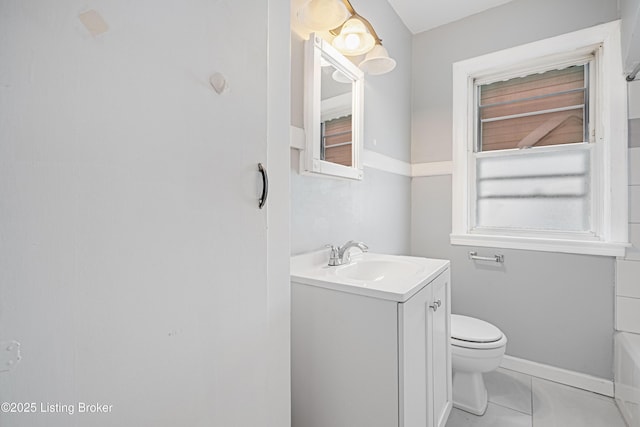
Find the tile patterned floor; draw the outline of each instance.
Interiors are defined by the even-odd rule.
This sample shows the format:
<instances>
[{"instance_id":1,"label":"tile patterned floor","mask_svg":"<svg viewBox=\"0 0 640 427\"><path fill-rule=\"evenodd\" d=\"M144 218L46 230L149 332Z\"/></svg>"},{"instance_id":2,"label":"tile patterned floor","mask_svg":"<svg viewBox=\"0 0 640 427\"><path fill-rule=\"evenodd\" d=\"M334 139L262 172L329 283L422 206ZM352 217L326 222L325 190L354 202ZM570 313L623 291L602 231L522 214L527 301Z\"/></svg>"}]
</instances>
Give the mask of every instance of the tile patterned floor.
<instances>
[{"instance_id":1,"label":"tile patterned floor","mask_svg":"<svg viewBox=\"0 0 640 427\"><path fill-rule=\"evenodd\" d=\"M454 408L445 427L622 427L626 426L613 400L604 396L504 369L499 369L484 376L489 395L489 405L485 415L479 417Z\"/></svg>"}]
</instances>

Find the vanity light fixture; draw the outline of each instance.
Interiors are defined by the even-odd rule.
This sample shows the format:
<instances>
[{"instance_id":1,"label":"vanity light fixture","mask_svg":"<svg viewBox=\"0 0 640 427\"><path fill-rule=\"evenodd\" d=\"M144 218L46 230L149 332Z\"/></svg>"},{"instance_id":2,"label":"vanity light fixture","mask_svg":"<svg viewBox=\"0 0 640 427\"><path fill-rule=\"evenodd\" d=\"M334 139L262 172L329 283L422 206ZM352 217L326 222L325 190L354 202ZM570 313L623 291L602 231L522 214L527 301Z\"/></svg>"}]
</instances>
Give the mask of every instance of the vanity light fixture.
<instances>
[{"instance_id":1,"label":"vanity light fixture","mask_svg":"<svg viewBox=\"0 0 640 427\"><path fill-rule=\"evenodd\" d=\"M366 55L364 60L359 65L360 69L370 75L379 75L387 73L393 70L396 65L396 61L388 56L387 50L380 44L376 44L372 50Z\"/></svg>"},{"instance_id":2,"label":"vanity light fixture","mask_svg":"<svg viewBox=\"0 0 640 427\"><path fill-rule=\"evenodd\" d=\"M349 17L349 12L346 7L341 1L333 0L309 0L298 10L297 15L299 21L306 27L314 31L323 31L338 27Z\"/></svg>"},{"instance_id":3,"label":"vanity light fixture","mask_svg":"<svg viewBox=\"0 0 640 427\"><path fill-rule=\"evenodd\" d=\"M336 36L331 44L346 56L356 56L365 54L374 48L376 44L381 44L381 41L370 22L357 13L351 4L349 0L341 0L350 15L349 19L340 26L330 30L331 35Z\"/></svg>"},{"instance_id":4,"label":"vanity light fixture","mask_svg":"<svg viewBox=\"0 0 640 427\"><path fill-rule=\"evenodd\" d=\"M331 44L342 53L347 56L356 56L364 54L370 51L375 46L376 41L372 35L367 29L363 21L358 18L357 15L354 15L342 25L340 30Z\"/></svg>"},{"instance_id":5,"label":"vanity light fixture","mask_svg":"<svg viewBox=\"0 0 640 427\"><path fill-rule=\"evenodd\" d=\"M361 70L371 75L378 75L388 73L396 67L396 61L389 57L387 50L382 46L382 42L370 22L355 11L349 0L309 0L298 12L298 18L303 25L315 31L330 30L331 35L335 36L332 45L345 56L357 56L367 54L359 66ZM328 25L331 21L335 23L336 20L340 21L335 26ZM337 18L342 14L342 9L345 13L341 21ZM324 23L323 28L315 23Z\"/></svg>"}]
</instances>

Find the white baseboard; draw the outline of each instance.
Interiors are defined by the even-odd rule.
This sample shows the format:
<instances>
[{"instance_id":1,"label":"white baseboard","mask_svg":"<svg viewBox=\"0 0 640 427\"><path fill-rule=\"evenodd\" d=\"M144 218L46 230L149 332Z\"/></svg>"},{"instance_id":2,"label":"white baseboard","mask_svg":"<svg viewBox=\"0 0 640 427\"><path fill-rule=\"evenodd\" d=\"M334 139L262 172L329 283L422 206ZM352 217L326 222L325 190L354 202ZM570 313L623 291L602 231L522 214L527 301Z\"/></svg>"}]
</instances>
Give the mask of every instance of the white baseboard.
<instances>
[{"instance_id":1,"label":"white baseboard","mask_svg":"<svg viewBox=\"0 0 640 427\"><path fill-rule=\"evenodd\" d=\"M614 388L613 381L577 372L555 367L540 363L505 355L501 364L502 368L520 372L532 376L578 388L610 397L614 397Z\"/></svg>"}]
</instances>

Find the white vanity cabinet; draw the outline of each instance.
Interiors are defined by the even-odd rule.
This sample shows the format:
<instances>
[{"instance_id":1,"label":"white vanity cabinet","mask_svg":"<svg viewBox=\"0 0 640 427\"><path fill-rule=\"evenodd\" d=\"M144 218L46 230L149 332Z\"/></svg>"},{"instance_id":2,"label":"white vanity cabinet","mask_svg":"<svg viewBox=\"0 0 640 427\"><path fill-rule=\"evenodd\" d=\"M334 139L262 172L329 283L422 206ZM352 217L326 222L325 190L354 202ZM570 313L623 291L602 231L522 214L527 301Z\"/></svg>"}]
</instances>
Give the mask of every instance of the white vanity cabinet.
<instances>
[{"instance_id":1,"label":"white vanity cabinet","mask_svg":"<svg viewBox=\"0 0 640 427\"><path fill-rule=\"evenodd\" d=\"M367 285L365 294L339 286L324 287L292 276L292 427L444 427L452 405L450 334L450 273L448 261L443 261L441 267L422 282L417 282L410 294L399 296L395 294L376 296Z\"/></svg>"}]
</instances>

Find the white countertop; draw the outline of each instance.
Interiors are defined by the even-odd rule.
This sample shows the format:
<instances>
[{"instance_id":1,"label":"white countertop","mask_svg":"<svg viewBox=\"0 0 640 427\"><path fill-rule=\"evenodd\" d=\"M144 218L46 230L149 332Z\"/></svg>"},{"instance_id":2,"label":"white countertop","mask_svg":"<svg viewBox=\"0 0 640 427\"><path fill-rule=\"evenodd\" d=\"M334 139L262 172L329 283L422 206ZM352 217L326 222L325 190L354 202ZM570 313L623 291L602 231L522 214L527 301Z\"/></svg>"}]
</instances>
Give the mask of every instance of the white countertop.
<instances>
[{"instance_id":1,"label":"white countertop","mask_svg":"<svg viewBox=\"0 0 640 427\"><path fill-rule=\"evenodd\" d=\"M448 268L450 264L448 260L369 253L360 254L354 249L351 263L340 266L328 266L329 250L327 249L291 257L291 282L321 287L334 290L401 302L406 301ZM358 279L353 277L363 277Z\"/></svg>"}]
</instances>

